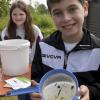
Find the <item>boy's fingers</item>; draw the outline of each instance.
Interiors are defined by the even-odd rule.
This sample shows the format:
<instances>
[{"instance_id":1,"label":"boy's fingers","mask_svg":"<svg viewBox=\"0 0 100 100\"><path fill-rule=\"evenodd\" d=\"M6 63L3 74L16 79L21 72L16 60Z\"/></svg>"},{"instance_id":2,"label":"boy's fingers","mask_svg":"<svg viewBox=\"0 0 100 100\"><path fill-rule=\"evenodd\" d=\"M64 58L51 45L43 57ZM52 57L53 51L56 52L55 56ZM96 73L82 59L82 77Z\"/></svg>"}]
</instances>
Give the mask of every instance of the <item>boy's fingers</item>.
<instances>
[{"instance_id":1,"label":"boy's fingers","mask_svg":"<svg viewBox=\"0 0 100 100\"><path fill-rule=\"evenodd\" d=\"M36 81L32 80L31 82L32 86L35 86L39 84L36 82Z\"/></svg>"},{"instance_id":2,"label":"boy's fingers","mask_svg":"<svg viewBox=\"0 0 100 100\"><path fill-rule=\"evenodd\" d=\"M38 93L32 93L31 95L30 93L31 100L42 100L42 96ZM35 86L39 84L36 82L36 81L32 80L31 82L32 86Z\"/></svg>"},{"instance_id":3,"label":"boy's fingers","mask_svg":"<svg viewBox=\"0 0 100 100\"><path fill-rule=\"evenodd\" d=\"M80 100L89 100L89 91L87 87L83 85L81 87L80 85L79 94L80 98L81 96Z\"/></svg>"},{"instance_id":4,"label":"boy's fingers","mask_svg":"<svg viewBox=\"0 0 100 100\"><path fill-rule=\"evenodd\" d=\"M42 96L38 93L33 93L30 95L31 99L32 100L42 100Z\"/></svg>"},{"instance_id":5,"label":"boy's fingers","mask_svg":"<svg viewBox=\"0 0 100 100\"><path fill-rule=\"evenodd\" d=\"M87 87L83 85L81 85L80 88L80 93L79 91L80 95L84 95L88 92L89 92Z\"/></svg>"},{"instance_id":6,"label":"boy's fingers","mask_svg":"<svg viewBox=\"0 0 100 100\"><path fill-rule=\"evenodd\" d=\"M37 98L41 98L41 95L38 93L33 93L32 92L31 97Z\"/></svg>"}]
</instances>

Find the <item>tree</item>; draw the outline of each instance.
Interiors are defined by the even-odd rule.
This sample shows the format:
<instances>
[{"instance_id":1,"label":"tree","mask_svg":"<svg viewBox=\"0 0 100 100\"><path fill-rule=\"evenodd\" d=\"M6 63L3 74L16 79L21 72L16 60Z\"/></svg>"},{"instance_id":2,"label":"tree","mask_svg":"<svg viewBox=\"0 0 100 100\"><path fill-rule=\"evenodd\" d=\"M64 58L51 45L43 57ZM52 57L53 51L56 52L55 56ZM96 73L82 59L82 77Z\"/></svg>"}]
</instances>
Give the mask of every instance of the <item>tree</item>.
<instances>
[{"instance_id":1,"label":"tree","mask_svg":"<svg viewBox=\"0 0 100 100\"><path fill-rule=\"evenodd\" d=\"M46 6L43 4L38 4L36 8L38 12L42 14L46 14L48 12Z\"/></svg>"},{"instance_id":2,"label":"tree","mask_svg":"<svg viewBox=\"0 0 100 100\"><path fill-rule=\"evenodd\" d=\"M8 14L9 9L9 5L11 0L0 0L0 17L5 16Z\"/></svg>"}]
</instances>

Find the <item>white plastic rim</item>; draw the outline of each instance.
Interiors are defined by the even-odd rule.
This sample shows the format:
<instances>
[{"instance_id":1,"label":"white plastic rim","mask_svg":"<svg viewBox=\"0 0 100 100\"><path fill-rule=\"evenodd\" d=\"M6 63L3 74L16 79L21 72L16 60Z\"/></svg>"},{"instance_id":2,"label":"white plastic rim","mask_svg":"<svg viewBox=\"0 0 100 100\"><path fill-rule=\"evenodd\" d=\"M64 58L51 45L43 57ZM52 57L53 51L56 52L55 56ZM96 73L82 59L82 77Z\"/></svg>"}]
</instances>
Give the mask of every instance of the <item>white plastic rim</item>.
<instances>
[{"instance_id":1,"label":"white plastic rim","mask_svg":"<svg viewBox=\"0 0 100 100\"><path fill-rule=\"evenodd\" d=\"M28 40L22 39L9 39L11 40L6 40L0 41L0 50L13 50L20 49L24 47L29 47L30 46L30 42ZM15 44L16 44L16 45L15 46Z\"/></svg>"}]
</instances>

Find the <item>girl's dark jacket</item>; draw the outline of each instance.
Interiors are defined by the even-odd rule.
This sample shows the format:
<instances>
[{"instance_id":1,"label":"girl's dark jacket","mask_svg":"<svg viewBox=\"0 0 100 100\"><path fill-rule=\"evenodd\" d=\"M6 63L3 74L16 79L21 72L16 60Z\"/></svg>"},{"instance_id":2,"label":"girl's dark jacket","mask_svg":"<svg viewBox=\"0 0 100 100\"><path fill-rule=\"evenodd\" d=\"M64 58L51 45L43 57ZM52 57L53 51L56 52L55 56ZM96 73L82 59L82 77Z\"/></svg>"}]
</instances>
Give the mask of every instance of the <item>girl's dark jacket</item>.
<instances>
[{"instance_id":1,"label":"girl's dark jacket","mask_svg":"<svg viewBox=\"0 0 100 100\"><path fill-rule=\"evenodd\" d=\"M80 85L84 85L88 86L89 90L90 90L90 94L91 100L100 100L100 40L85 29L83 29L84 33L84 35L82 39L76 46L76 47L69 52L66 51L64 45L64 44L61 37L61 32L57 31L52 34L47 38L42 40L41 42L37 43L35 56L32 65L32 79L33 79L39 82L41 78L44 74L50 70L55 69L65 69L69 71L74 73L78 80L79 84L80 87Z\"/></svg>"}]
</instances>

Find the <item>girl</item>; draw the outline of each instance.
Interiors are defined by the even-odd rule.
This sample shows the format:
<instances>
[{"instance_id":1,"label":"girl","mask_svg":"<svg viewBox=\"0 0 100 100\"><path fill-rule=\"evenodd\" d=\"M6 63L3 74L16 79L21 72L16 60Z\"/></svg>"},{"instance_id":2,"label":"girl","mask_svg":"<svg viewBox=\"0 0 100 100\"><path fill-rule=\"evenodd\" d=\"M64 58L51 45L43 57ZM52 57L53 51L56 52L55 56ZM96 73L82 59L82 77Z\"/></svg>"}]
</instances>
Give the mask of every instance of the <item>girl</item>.
<instances>
[{"instance_id":1,"label":"girl","mask_svg":"<svg viewBox=\"0 0 100 100\"><path fill-rule=\"evenodd\" d=\"M1 36L1 40L14 39L25 39L29 40L31 45L30 48L30 64L32 61L34 56L35 48L35 44L37 39L41 39L43 38L42 34L40 30L36 25L32 25L32 19L27 5L22 1L17 1L13 3L12 4L10 10L10 17L7 27L2 31Z\"/></svg>"}]
</instances>

